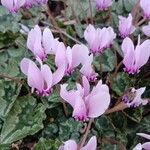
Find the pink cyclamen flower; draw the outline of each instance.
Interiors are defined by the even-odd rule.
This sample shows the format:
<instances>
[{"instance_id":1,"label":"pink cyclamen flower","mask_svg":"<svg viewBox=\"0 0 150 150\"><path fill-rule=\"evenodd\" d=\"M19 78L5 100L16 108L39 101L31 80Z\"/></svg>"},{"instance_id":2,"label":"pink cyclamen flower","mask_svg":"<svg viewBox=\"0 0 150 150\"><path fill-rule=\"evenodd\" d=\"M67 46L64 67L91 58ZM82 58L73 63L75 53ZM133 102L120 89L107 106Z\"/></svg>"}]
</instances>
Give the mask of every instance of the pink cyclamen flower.
<instances>
[{"instance_id":1,"label":"pink cyclamen flower","mask_svg":"<svg viewBox=\"0 0 150 150\"><path fill-rule=\"evenodd\" d=\"M146 142L143 144L140 143L136 145L133 149L134 150L144 150L142 149L146 150L150 150L150 142ZM136 134L149 140L150 140L150 135L143 133L138 133Z\"/></svg>"},{"instance_id":2,"label":"pink cyclamen flower","mask_svg":"<svg viewBox=\"0 0 150 150\"><path fill-rule=\"evenodd\" d=\"M87 41L91 51L94 54L101 53L107 48L109 48L112 44L114 39L116 38L116 34L114 32L112 27L105 28L105 27L101 29L99 28L95 29L93 25L90 24L90 26L89 24L84 32L84 37L86 41Z\"/></svg>"},{"instance_id":3,"label":"pink cyclamen flower","mask_svg":"<svg viewBox=\"0 0 150 150\"><path fill-rule=\"evenodd\" d=\"M97 140L95 136L91 137L87 144L83 147L79 149L78 148L78 147L77 143L73 140L69 140L65 142L64 143L62 146L60 146L58 150L92 150L96 150L97 144Z\"/></svg>"},{"instance_id":4,"label":"pink cyclamen flower","mask_svg":"<svg viewBox=\"0 0 150 150\"><path fill-rule=\"evenodd\" d=\"M149 10L150 6L150 1L148 0L140 0L140 5L143 11L144 15L144 16L146 19L150 19L150 8Z\"/></svg>"},{"instance_id":5,"label":"pink cyclamen flower","mask_svg":"<svg viewBox=\"0 0 150 150\"><path fill-rule=\"evenodd\" d=\"M144 92L146 88L147 87L143 87L138 89L133 88L131 89L130 94L126 94L124 95L122 100L125 102L128 107L137 107L141 105L146 105L148 102L148 100L143 100L141 97L141 96ZM130 95L131 95L132 95L131 97Z\"/></svg>"},{"instance_id":6,"label":"pink cyclamen flower","mask_svg":"<svg viewBox=\"0 0 150 150\"><path fill-rule=\"evenodd\" d=\"M109 6L110 7L112 5L113 1L111 0L94 0L96 1L96 5L97 9L102 11L103 10L107 10Z\"/></svg>"},{"instance_id":7,"label":"pink cyclamen flower","mask_svg":"<svg viewBox=\"0 0 150 150\"><path fill-rule=\"evenodd\" d=\"M149 58L150 54L150 40L145 40L141 45L140 42L140 38L139 38L137 46L136 45L135 49L133 43L131 39L127 37L123 40L122 47L121 45L124 55L123 64L125 65L125 69L124 70L130 74L134 74L139 72L141 67L146 64Z\"/></svg>"},{"instance_id":8,"label":"pink cyclamen flower","mask_svg":"<svg viewBox=\"0 0 150 150\"><path fill-rule=\"evenodd\" d=\"M145 35L149 37L150 37L150 21L149 24L145 26L142 27L142 30Z\"/></svg>"},{"instance_id":9,"label":"pink cyclamen flower","mask_svg":"<svg viewBox=\"0 0 150 150\"><path fill-rule=\"evenodd\" d=\"M109 89L107 85L102 83L101 79L96 86L95 86L91 92L90 91L90 86L89 82L85 76L83 76L82 79L82 85L78 84L77 85L77 90L73 90L67 91L67 89L66 89L68 85L66 84L61 85L60 96L72 106L73 110L73 117L78 121L85 121L89 119L90 118L96 118L103 114L109 106L110 102L110 98Z\"/></svg>"},{"instance_id":10,"label":"pink cyclamen flower","mask_svg":"<svg viewBox=\"0 0 150 150\"><path fill-rule=\"evenodd\" d=\"M126 18L122 16L119 16L119 29L120 35L123 39L124 38L128 36L134 32L135 30L135 28L132 23L133 19L131 14L128 14L130 15Z\"/></svg>"},{"instance_id":11,"label":"pink cyclamen flower","mask_svg":"<svg viewBox=\"0 0 150 150\"><path fill-rule=\"evenodd\" d=\"M32 51L36 58L38 57L39 58L42 60L43 60L48 56L46 55L51 53L56 49L59 42L58 42L56 38L55 40L51 31L49 30L51 29L45 28L42 35L42 32L39 26L37 24L34 28L33 30L32 28L28 35L27 44L28 49Z\"/></svg>"},{"instance_id":12,"label":"pink cyclamen flower","mask_svg":"<svg viewBox=\"0 0 150 150\"><path fill-rule=\"evenodd\" d=\"M42 61L39 60L40 66L40 70L34 62L29 59L25 58L22 60L20 64L21 70L26 76L27 74L27 80L28 84L32 89L33 92L35 88L37 93L37 94L41 96L46 96L50 95L52 91L52 87L58 83L63 77L65 72L65 66L64 64L65 54L63 56L62 53L65 53L62 51L63 49L63 44L60 43L58 47L59 47L59 51L58 49L57 52L56 56L55 61L57 68L57 69L53 74L52 72L48 65L44 64L43 66ZM61 55L60 54L61 51Z\"/></svg>"},{"instance_id":13,"label":"pink cyclamen flower","mask_svg":"<svg viewBox=\"0 0 150 150\"><path fill-rule=\"evenodd\" d=\"M11 13L15 13L18 12L18 11L20 8L21 7L25 4L25 0L1 0L2 5L6 7Z\"/></svg>"},{"instance_id":14,"label":"pink cyclamen flower","mask_svg":"<svg viewBox=\"0 0 150 150\"><path fill-rule=\"evenodd\" d=\"M66 71L65 71L67 75L70 75L75 69L75 68L81 64L82 64L82 69L81 67L80 72L90 80L93 81L95 80L97 75L93 69L92 66L93 58L93 54L89 55L89 51L87 47L85 45L81 44L82 45L78 44L75 44L72 48L68 47L67 46L66 53Z\"/></svg>"}]
</instances>

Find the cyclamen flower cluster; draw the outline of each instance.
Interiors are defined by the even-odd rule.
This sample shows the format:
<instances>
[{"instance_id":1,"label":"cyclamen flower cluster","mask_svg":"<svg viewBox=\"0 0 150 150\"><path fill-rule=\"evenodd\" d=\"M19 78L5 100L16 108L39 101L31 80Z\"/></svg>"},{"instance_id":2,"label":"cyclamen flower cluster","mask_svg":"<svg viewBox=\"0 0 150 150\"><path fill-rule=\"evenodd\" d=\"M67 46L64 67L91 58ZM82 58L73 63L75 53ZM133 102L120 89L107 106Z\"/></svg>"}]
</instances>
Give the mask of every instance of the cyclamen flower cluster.
<instances>
[{"instance_id":1,"label":"cyclamen flower cluster","mask_svg":"<svg viewBox=\"0 0 150 150\"><path fill-rule=\"evenodd\" d=\"M106 49L111 47L116 37L116 33L114 31L112 27L96 28L91 24L86 27L84 34L84 37L88 44L89 48L82 44L76 44L72 47L68 46L66 47L64 43L59 41L59 39L54 37L50 29L46 28L42 31L40 27L37 24L28 34L27 47L33 54L36 59L35 62L27 58L23 59L20 64L21 71L27 76L28 85L32 88L32 92L36 92L40 96L47 96L51 95L54 86L62 80L64 76L70 76L80 65L80 72L82 75L82 84L76 83L76 89L70 90L68 92L67 88L68 84L61 84L60 95L63 100L70 104L73 109L72 116L78 121L87 121L92 118L96 118L102 115L109 107L111 98L110 97L109 88L106 84L102 84L102 80L98 81L97 85L91 90L89 81L96 81L98 74L94 70L92 65L93 61L94 54L102 54ZM133 24L133 19L130 13L127 18L119 15L119 33L122 38L125 38L122 43L121 48L123 52L124 56L123 57L124 71L130 74L135 74L140 72L140 68L147 63L150 56L150 40L145 40L141 45L139 37L138 42L135 48L133 41L128 37L135 31L135 27ZM147 87L143 87L138 89L132 88L130 92L135 96L132 98L126 94L122 97L122 101L129 107L137 107L140 105L146 105L148 102L148 100L143 100L141 97ZM48 0L12 0L11 2L7 0L2 0L2 4L6 7L12 12L17 12L20 7L30 7L34 5L46 3ZM62 146L60 146L59 150L78 150L79 148L75 141L71 140L67 140ZM99 10L105 10L112 5L113 0L96 0L96 5ZM80 148L80 150L96 150L96 138L94 135L84 147ZM141 0L140 3L146 18L150 18L150 13L145 4L150 5L148 0ZM50 67L44 63L48 60L49 55L55 56L55 71L52 71ZM150 36L150 25L143 27L142 31L148 36ZM138 145L135 147L140 149L144 148L147 143Z\"/></svg>"},{"instance_id":2,"label":"cyclamen flower cluster","mask_svg":"<svg viewBox=\"0 0 150 150\"><path fill-rule=\"evenodd\" d=\"M29 49L34 55L36 59L40 64L40 69L37 67L35 63L30 60L25 58L21 62L21 69L24 74L27 75L28 79L28 83L31 88L36 90L37 93L42 96L46 96L50 95L52 90L52 86L53 86L59 82L65 75L71 75L77 66L82 65L80 71L82 75L86 76L87 79L92 81L96 80L97 72L96 74L92 67L93 55L89 54L89 50L88 49L85 45L75 44L72 48L68 47L66 48L64 44L53 37L52 32L47 28L44 29L43 34L39 26L37 25L28 33L27 46ZM49 54L54 55L55 57L55 64L57 68L55 72L53 73L52 74L51 70L48 65L43 65L42 61L46 61L47 58ZM34 72L36 72L36 75L34 75Z\"/></svg>"},{"instance_id":3,"label":"cyclamen flower cluster","mask_svg":"<svg viewBox=\"0 0 150 150\"><path fill-rule=\"evenodd\" d=\"M33 6L33 5L46 4L48 0L1 0L2 5L6 7L11 13L15 13L19 11L18 10L22 7L25 8L29 8Z\"/></svg>"}]
</instances>

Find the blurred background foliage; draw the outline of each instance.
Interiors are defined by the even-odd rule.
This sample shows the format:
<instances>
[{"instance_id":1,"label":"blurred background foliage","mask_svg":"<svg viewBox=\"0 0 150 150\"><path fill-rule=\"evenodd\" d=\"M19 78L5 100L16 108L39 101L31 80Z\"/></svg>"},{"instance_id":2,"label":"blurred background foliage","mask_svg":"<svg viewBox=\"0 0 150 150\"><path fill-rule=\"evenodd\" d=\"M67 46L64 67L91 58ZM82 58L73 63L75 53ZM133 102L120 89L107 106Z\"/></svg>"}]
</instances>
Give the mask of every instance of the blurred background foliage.
<instances>
[{"instance_id":1,"label":"blurred background foliage","mask_svg":"<svg viewBox=\"0 0 150 150\"><path fill-rule=\"evenodd\" d=\"M26 47L27 36L26 31L34 27L34 25L39 24L43 28L47 26L51 29L56 36L59 36L62 41L71 46L76 43L85 43L83 36L83 34L87 24L92 23L97 27L112 26L117 34L118 30L118 15L127 16L128 13L133 11L137 0L119 0L114 2L110 10L103 12L96 11L94 0L50 0L47 6L41 6L26 10L22 9L18 14L10 14L4 7L0 6L0 150L14 149L27 150L33 149L38 150L57 150L62 142L71 138L77 141L82 137L86 123L76 122L71 116L72 109L67 104L67 112L64 111L64 106L60 97L59 96L59 86L55 88L53 93L51 96L42 98L35 95L36 94L31 94L30 89L27 84L25 76L20 72L19 65L22 58L26 57L33 58L32 54ZM143 107L127 109L123 111L101 116L100 118L96 119L92 127L89 137L93 135L97 135L98 141L98 149L107 150L119 150L132 149L141 139L135 135L138 132L150 133L150 116L149 105ZM122 65L115 76L113 74L117 65L122 59L122 52L120 48L121 39L117 38L114 43L114 45L103 54L94 58L93 66L101 79L102 78L104 82L109 80L112 103L111 108L114 105L127 88L147 86L147 89L143 97L150 98L150 80L148 74L147 76L149 61L147 66L145 66L139 74L134 76L124 73ZM64 81L68 83L70 87L74 87L76 80L80 79L78 70L69 78L65 78ZM49 57L48 63L52 68L54 67L53 58ZM134 36L135 38L139 32L143 36L138 29Z\"/></svg>"}]
</instances>

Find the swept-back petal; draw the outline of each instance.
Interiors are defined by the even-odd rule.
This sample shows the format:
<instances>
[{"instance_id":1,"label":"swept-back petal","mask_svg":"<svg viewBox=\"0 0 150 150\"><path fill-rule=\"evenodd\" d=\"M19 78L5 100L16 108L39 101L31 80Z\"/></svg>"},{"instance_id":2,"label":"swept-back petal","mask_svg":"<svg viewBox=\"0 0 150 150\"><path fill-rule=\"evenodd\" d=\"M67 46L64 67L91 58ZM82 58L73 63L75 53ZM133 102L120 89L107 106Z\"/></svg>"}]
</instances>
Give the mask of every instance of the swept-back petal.
<instances>
[{"instance_id":1,"label":"swept-back petal","mask_svg":"<svg viewBox=\"0 0 150 150\"><path fill-rule=\"evenodd\" d=\"M135 65L136 68L139 68L146 64L150 56L150 40L147 40L145 41L140 45L136 47L135 52L135 56L136 60Z\"/></svg>"},{"instance_id":2,"label":"swept-back petal","mask_svg":"<svg viewBox=\"0 0 150 150\"><path fill-rule=\"evenodd\" d=\"M110 102L110 94L106 92L100 91L95 95L91 95L91 97L89 94L88 100L87 98L86 104L88 111L88 117L93 118L99 117L100 116L108 109Z\"/></svg>"},{"instance_id":3,"label":"swept-back petal","mask_svg":"<svg viewBox=\"0 0 150 150\"><path fill-rule=\"evenodd\" d=\"M128 67L128 69L132 68L135 61L135 56L134 47L133 43L131 39L127 37L127 38L124 39L122 44L121 47L124 54L124 57L123 62L127 69Z\"/></svg>"},{"instance_id":4,"label":"swept-back petal","mask_svg":"<svg viewBox=\"0 0 150 150\"><path fill-rule=\"evenodd\" d=\"M89 94L90 90L90 85L88 80L84 75L82 78L82 83L84 90L84 96L87 96Z\"/></svg>"},{"instance_id":5,"label":"swept-back petal","mask_svg":"<svg viewBox=\"0 0 150 150\"><path fill-rule=\"evenodd\" d=\"M98 91L100 91L104 92L109 93L109 89L107 85L106 84L102 84L102 80L100 80L95 87L94 86L91 92L91 95L96 95L96 94L100 92Z\"/></svg>"},{"instance_id":6,"label":"swept-back petal","mask_svg":"<svg viewBox=\"0 0 150 150\"><path fill-rule=\"evenodd\" d=\"M77 150L77 145L75 141L73 140L69 140L65 142L64 145L59 148L59 150Z\"/></svg>"},{"instance_id":7,"label":"swept-back petal","mask_svg":"<svg viewBox=\"0 0 150 150\"><path fill-rule=\"evenodd\" d=\"M42 59L44 58L44 54L45 55L41 44L42 40L42 33L40 28L37 24L34 28L33 30L32 28L28 35L27 43L27 47L33 52L35 56L37 56Z\"/></svg>"},{"instance_id":8,"label":"swept-back petal","mask_svg":"<svg viewBox=\"0 0 150 150\"><path fill-rule=\"evenodd\" d=\"M143 144L139 143L132 149L135 150L142 150L142 145Z\"/></svg>"},{"instance_id":9,"label":"swept-back petal","mask_svg":"<svg viewBox=\"0 0 150 150\"><path fill-rule=\"evenodd\" d=\"M44 86L44 82L41 72L34 62L29 59L25 58L21 61L20 68L21 66L21 70L24 74L28 75L27 76L28 83L30 87L38 89L40 92L42 91Z\"/></svg>"},{"instance_id":10,"label":"swept-back petal","mask_svg":"<svg viewBox=\"0 0 150 150\"><path fill-rule=\"evenodd\" d=\"M87 41L90 46L92 46L93 43L95 39L95 35L96 31L93 25L89 24L84 32L84 37L86 41Z\"/></svg>"},{"instance_id":11,"label":"swept-back petal","mask_svg":"<svg viewBox=\"0 0 150 150\"><path fill-rule=\"evenodd\" d=\"M9 1L11 0L1 0L2 5L9 9L10 11L13 7L13 2L14 4L13 0Z\"/></svg>"},{"instance_id":12,"label":"swept-back petal","mask_svg":"<svg viewBox=\"0 0 150 150\"><path fill-rule=\"evenodd\" d=\"M74 107L75 103L75 99L77 94L75 90L66 91L68 90L66 89L68 85L69 84L63 84L62 86L61 84L60 95L62 98L63 99L67 102L73 107Z\"/></svg>"},{"instance_id":13,"label":"swept-back petal","mask_svg":"<svg viewBox=\"0 0 150 150\"><path fill-rule=\"evenodd\" d=\"M55 49L56 42L52 33L50 29L49 28L45 28L43 32L43 41L42 39L44 49L46 54L51 54L54 50L55 52L54 48Z\"/></svg>"},{"instance_id":14,"label":"swept-back petal","mask_svg":"<svg viewBox=\"0 0 150 150\"><path fill-rule=\"evenodd\" d=\"M150 150L150 142L145 142L147 143L142 144L142 148L145 150Z\"/></svg>"},{"instance_id":15,"label":"swept-back petal","mask_svg":"<svg viewBox=\"0 0 150 150\"><path fill-rule=\"evenodd\" d=\"M72 56L72 51L71 47L68 46L66 50L66 56L69 69L73 69L72 64L72 60L73 54Z\"/></svg>"},{"instance_id":16,"label":"swept-back petal","mask_svg":"<svg viewBox=\"0 0 150 150\"><path fill-rule=\"evenodd\" d=\"M145 26L142 27L142 30L145 35L149 37L150 37L150 21L149 24Z\"/></svg>"},{"instance_id":17,"label":"swept-back petal","mask_svg":"<svg viewBox=\"0 0 150 150\"><path fill-rule=\"evenodd\" d=\"M84 99L81 97L80 93L77 93L76 97L75 98L75 103L73 107L73 117L77 120L81 121L85 121L87 118L87 110Z\"/></svg>"},{"instance_id":18,"label":"swept-back petal","mask_svg":"<svg viewBox=\"0 0 150 150\"><path fill-rule=\"evenodd\" d=\"M137 135L145 138L149 140L150 140L150 135L143 133L137 133Z\"/></svg>"},{"instance_id":19,"label":"swept-back petal","mask_svg":"<svg viewBox=\"0 0 150 150\"><path fill-rule=\"evenodd\" d=\"M97 144L96 136L95 136L91 137L91 138L85 146L80 149L82 150L96 150Z\"/></svg>"},{"instance_id":20,"label":"swept-back petal","mask_svg":"<svg viewBox=\"0 0 150 150\"><path fill-rule=\"evenodd\" d=\"M72 66L73 68L78 66L81 62L82 65L88 58L89 52L88 48L84 45L82 44L83 45L75 44L72 48Z\"/></svg>"},{"instance_id":21,"label":"swept-back petal","mask_svg":"<svg viewBox=\"0 0 150 150\"><path fill-rule=\"evenodd\" d=\"M52 85L52 73L50 67L48 65L45 64L45 65L43 65L41 66L41 73L42 73L42 75L45 82L45 84L44 84L46 87L44 87L44 89L46 88L46 89L50 89ZM46 84L46 85L45 84Z\"/></svg>"}]
</instances>

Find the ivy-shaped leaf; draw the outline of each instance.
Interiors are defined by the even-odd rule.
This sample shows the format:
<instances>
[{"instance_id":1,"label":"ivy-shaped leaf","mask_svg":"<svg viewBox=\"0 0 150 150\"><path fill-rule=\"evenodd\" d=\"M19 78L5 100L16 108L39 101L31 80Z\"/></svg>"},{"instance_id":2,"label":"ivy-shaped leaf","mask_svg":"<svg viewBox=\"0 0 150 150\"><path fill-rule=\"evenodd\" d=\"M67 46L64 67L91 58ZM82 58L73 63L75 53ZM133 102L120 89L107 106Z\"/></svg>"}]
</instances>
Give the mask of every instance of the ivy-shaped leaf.
<instances>
[{"instance_id":1,"label":"ivy-shaped leaf","mask_svg":"<svg viewBox=\"0 0 150 150\"><path fill-rule=\"evenodd\" d=\"M22 97L16 100L12 108L8 114L4 122L1 133L0 137L0 143L3 144L11 143L15 141L19 140L27 136L28 135L32 135L39 131L39 130L43 128L43 121L46 117L45 112L45 107L40 103L37 104L36 100L33 97L29 96L25 96L27 97Z\"/></svg>"},{"instance_id":2,"label":"ivy-shaped leaf","mask_svg":"<svg viewBox=\"0 0 150 150\"><path fill-rule=\"evenodd\" d=\"M4 119L7 114L8 114L14 103L17 97L18 96L22 85L21 84L17 84L13 82L15 81L8 81L0 80L0 118L3 118Z\"/></svg>"},{"instance_id":3,"label":"ivy-shaped leaf","mask_svg":"<svg viewBox=\"0 0 150 150\"><path fill-rule=\"evenodd\" d=\"M116 60L117 60L116 56L112 50L108 49L106 50L105 51L105 52L99 56L95 57L95 59L93 63L97 70L101 72L109 72L113 70L116 64Z\"/></svg>"}]
</instances>

